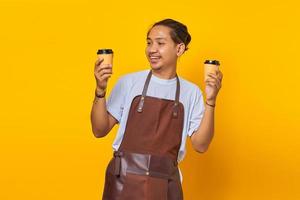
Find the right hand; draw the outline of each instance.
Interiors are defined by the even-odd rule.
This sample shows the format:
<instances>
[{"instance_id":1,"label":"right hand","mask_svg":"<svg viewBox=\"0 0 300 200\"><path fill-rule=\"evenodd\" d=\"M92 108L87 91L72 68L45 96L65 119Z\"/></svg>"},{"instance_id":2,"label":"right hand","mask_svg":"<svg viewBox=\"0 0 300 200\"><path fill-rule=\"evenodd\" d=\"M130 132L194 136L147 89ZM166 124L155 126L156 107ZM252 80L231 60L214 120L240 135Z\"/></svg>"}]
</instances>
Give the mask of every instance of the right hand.
<instances>
[{"instance_id":1,"label":"right hand","mask_svg":"<svg viewBox=\"0 0 300 200\"><path fill-rule=\"evenodd\" d=\"M107 87L108 79L111 77L112 73L112 65L110 64L103 64L103 57L102 59L98 58L95 63L94 72L94 74L96 81L97 92L98 91L104 92L105 91Z\"/></svg>"}]
</instances>

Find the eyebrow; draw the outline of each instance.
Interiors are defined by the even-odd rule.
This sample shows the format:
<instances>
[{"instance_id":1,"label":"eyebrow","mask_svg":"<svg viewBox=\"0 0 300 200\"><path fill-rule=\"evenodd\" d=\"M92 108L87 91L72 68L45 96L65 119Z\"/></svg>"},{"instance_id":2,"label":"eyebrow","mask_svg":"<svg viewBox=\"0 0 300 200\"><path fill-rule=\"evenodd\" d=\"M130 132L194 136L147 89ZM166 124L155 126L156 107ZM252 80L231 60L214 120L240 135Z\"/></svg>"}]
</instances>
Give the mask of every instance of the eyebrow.
<instances>
[{"instance_id":1,"label":"eyebrow","mask_svg":"<svg viewBox=\"0 0 300 200\"><path fill-rule=\"evenodd\" d=\"M159 37L155 38L155 40L166 40L166 38L162 37ZM153 40L151 38L147 37L147 40Z\"/></svg>"}]
</instances>

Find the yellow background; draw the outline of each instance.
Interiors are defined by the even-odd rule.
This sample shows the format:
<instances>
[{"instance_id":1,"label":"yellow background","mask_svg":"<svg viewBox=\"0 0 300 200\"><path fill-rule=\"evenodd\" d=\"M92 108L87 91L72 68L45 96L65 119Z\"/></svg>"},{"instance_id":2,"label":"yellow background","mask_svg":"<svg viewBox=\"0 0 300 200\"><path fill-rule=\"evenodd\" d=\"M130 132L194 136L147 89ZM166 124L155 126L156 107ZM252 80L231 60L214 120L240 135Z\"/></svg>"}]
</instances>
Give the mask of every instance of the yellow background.
<instances>
[{"instance_id":1,"label":"yellow background","mask_svg":"<svg viewBox=\"0 0 300 200\"><path fill-rule=\"evenodd\" d=\"M197 84L203 89L203 61L208 58L219 59L224 76L223 86L217 99L215 137L208 151L203 154L195 153L188 141L188 153L181 165L184 177L183 184L186 200L245 200L250 199L293 200L300 199L299 185L300 173L300 132L298 127L300 122L299 67L299 23L300 19L299 4L296 0L240 1L229 0L201 1L178 0L168 1L155 0L149 1L108 1L76 0L70 1L48 0L0 0L0 49L1 53L0 94L0 134L0 199L6 200L17 199L43 200L82 199L95 200L101 197L103 186L105 168L111 156L111 146L117 127L106 137L101 139L94 138L91 130L90 115L95 85L93 70L97 48L113 48L115 52L114 74L109 83L109 92L122 74L149 68L144 52L146 33L151 24L164 18L173 18L186 24L192 36L190 50L180 59L178 71L179 75Z\"/></svg>"}]
</instances>

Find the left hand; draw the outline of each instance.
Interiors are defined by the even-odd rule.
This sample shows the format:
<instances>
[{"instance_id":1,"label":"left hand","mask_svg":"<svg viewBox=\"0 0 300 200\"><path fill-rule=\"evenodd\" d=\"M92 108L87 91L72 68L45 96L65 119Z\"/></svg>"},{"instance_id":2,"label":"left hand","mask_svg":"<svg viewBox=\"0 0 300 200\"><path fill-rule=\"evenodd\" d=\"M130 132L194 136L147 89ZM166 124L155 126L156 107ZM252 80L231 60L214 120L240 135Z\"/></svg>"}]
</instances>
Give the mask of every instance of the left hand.
<instances>
[{"instance_id":1,"label":"left hand","mask_svg":"<svg viewBox=\"0 0 300 200\"><path fill-rule=\"evenodd\" d=\"M216 100L217 95L222 85L222 81L223 75L221 71L220 70L216 71L216 74L212 73L210 73L208 74L208 78L205 82L206 84L205 88L206 96L206 101L211 103L214 104Z\"/></svg>"}]
</instances>

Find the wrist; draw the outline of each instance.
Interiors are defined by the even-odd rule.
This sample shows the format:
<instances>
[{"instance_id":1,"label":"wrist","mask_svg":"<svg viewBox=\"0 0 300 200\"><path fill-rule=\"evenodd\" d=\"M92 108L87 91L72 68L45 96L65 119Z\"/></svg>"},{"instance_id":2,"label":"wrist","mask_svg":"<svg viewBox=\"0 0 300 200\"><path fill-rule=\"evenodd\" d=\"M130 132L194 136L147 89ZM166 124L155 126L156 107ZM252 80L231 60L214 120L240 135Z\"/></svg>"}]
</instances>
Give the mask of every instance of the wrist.
<instances>
[{"instance_id":1,"label":"wrist","mask_svg":"<svg viewBox=\"0 0 300 200\"><path fill-rule=\"evenodd\" d=\"M97 85L96 90L96 92L99 94L101 94L105 92L106 92L106 87L105 89L99 88Z\"/></svg>"},{"instance_id":2,"label":"wrist","mask_svg":"<svg viewBox=\"0 0 300 200\"><path fill-rule=\"evenodd\" d=\"M95 96L98 98L102 98L105 97L106 93L106 90L104 90L96 88L95 92Z\"/></svg>"},{"instance_id":3,"label":"wrist","mask_svg":"<svg viewBox=\"0 0 300 200\"><path fill-rule=\"evenodd\" d=\"M216 103L216 99L206 99L206 101L208 104L215 105Z\"/></svg>"},{"instance_id":4,"label":"wrist","mask_svg":"<svg viewBox=\"0 0 300 200\"><path fill-rule=\"evenodd\" d=\"M206 100L205 103L207 106L214 108L216 105L216 101L214 100Z\"/></svg>"}]
</instances>

